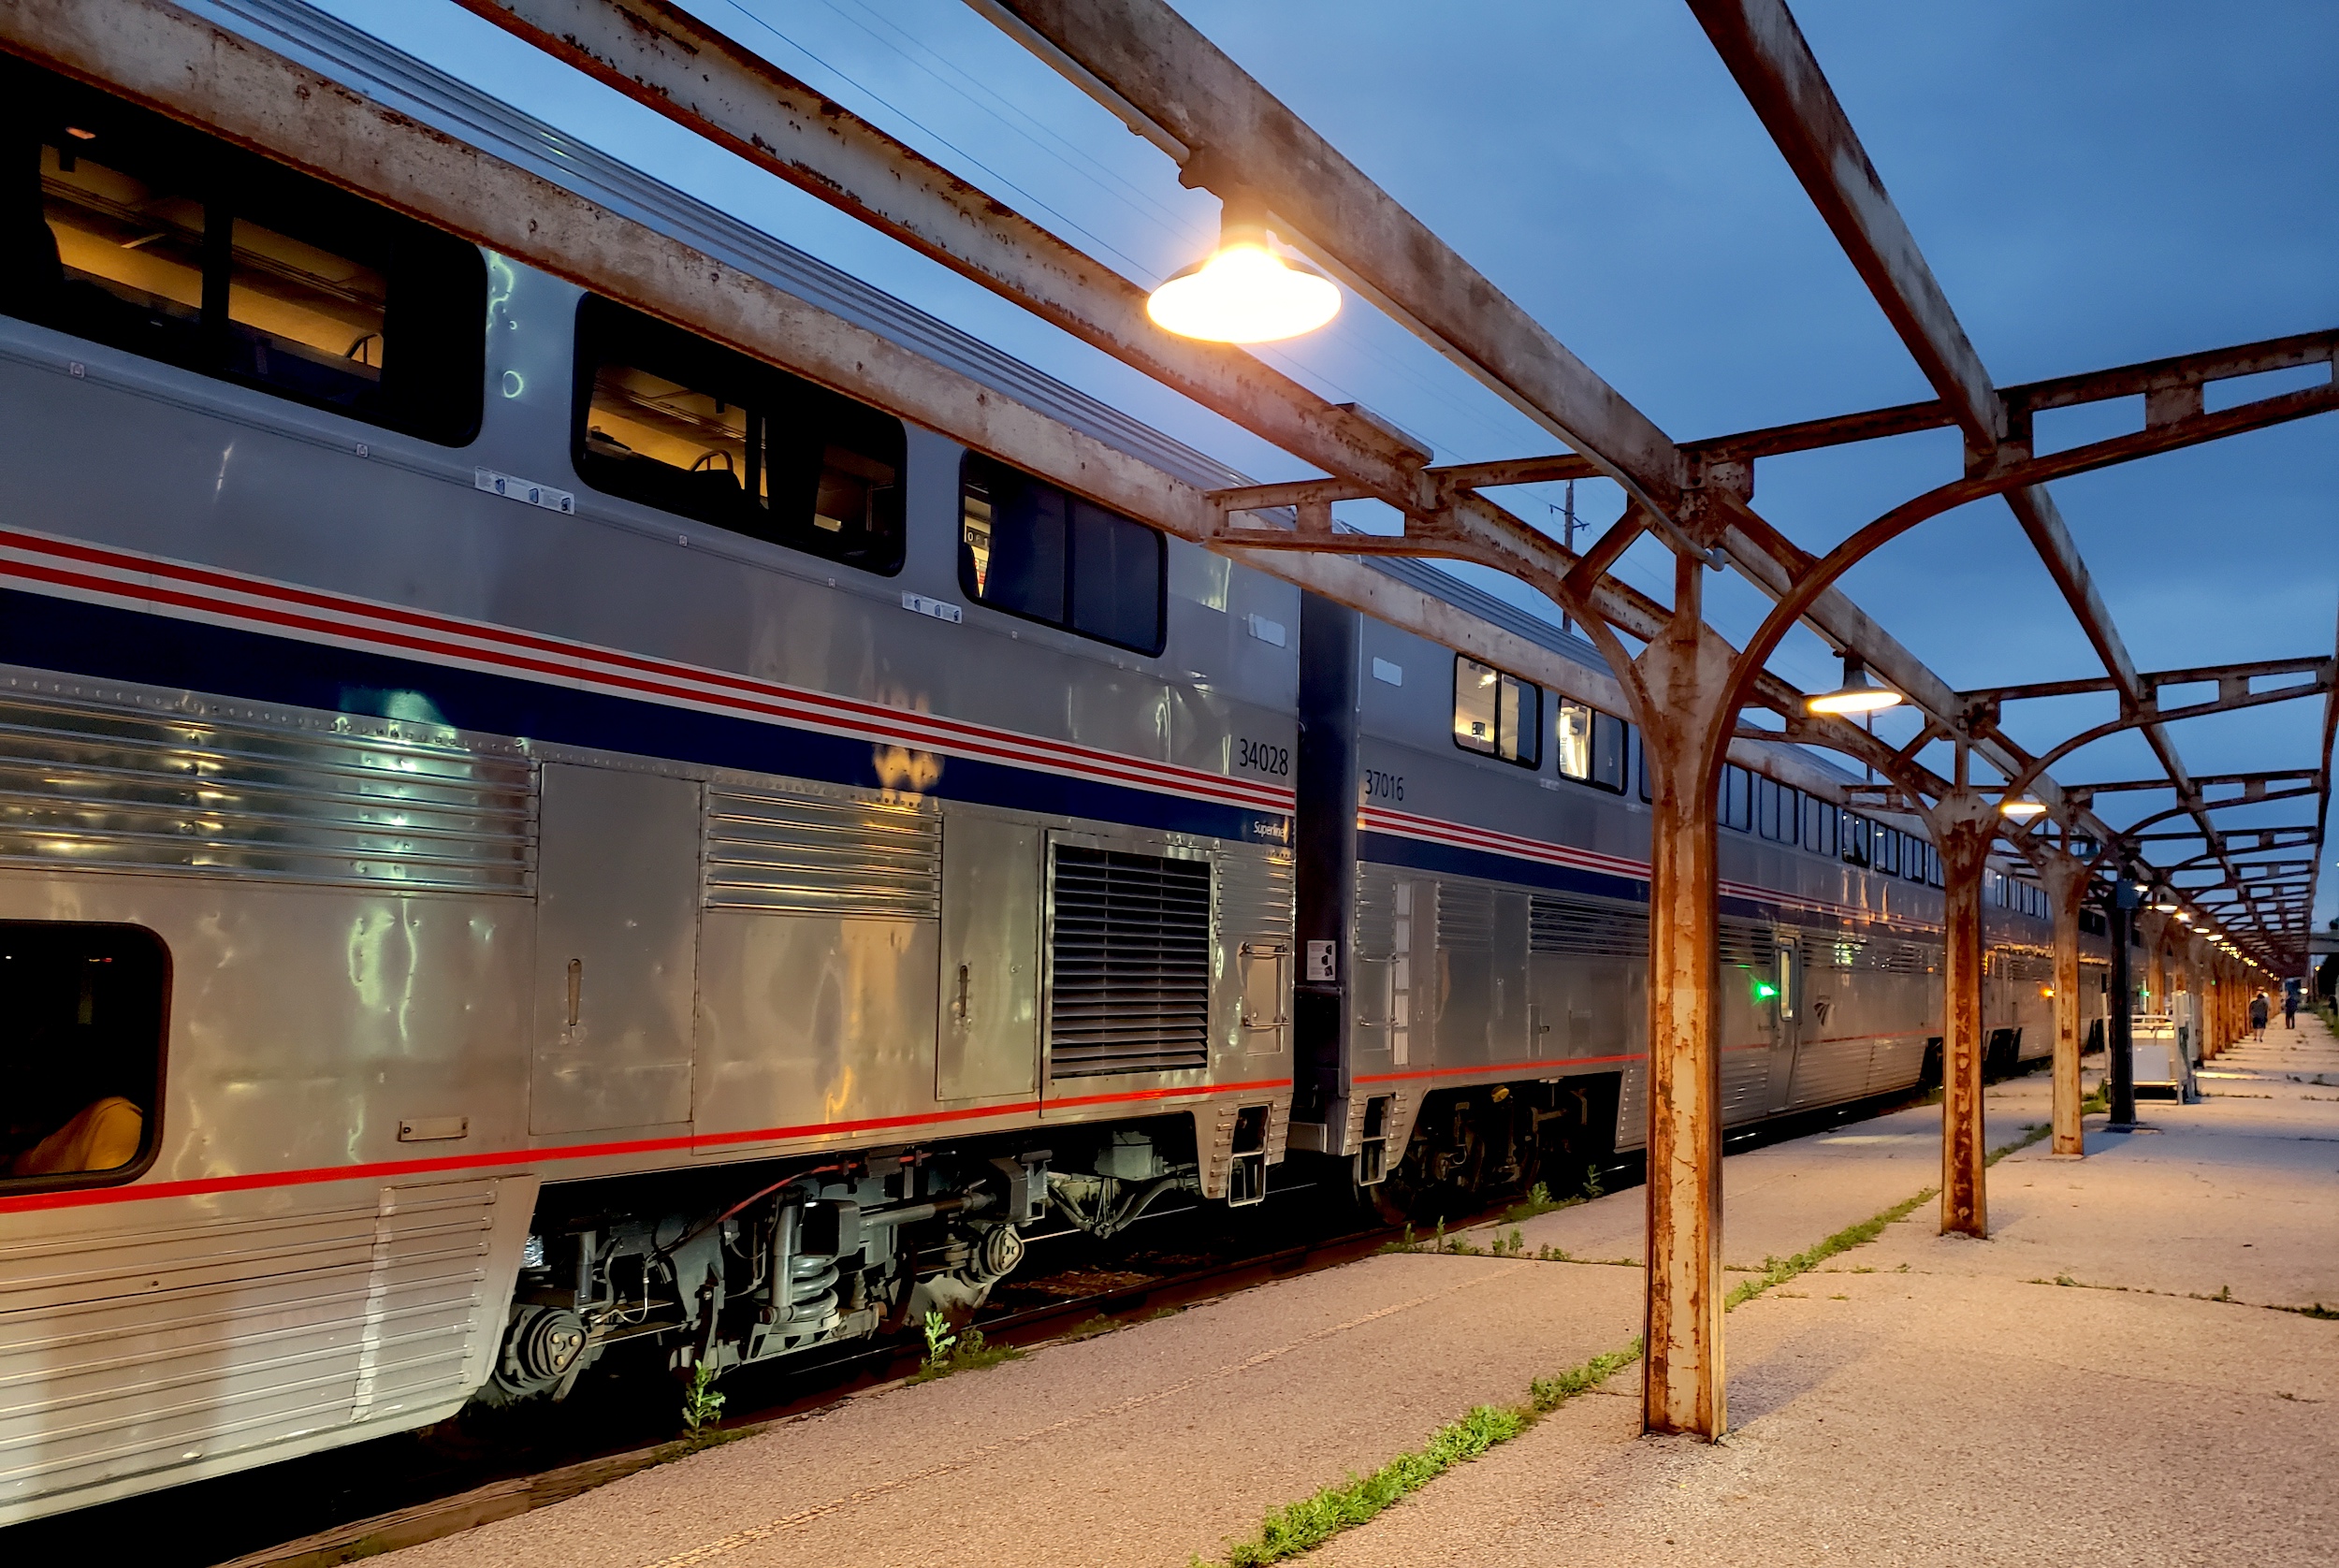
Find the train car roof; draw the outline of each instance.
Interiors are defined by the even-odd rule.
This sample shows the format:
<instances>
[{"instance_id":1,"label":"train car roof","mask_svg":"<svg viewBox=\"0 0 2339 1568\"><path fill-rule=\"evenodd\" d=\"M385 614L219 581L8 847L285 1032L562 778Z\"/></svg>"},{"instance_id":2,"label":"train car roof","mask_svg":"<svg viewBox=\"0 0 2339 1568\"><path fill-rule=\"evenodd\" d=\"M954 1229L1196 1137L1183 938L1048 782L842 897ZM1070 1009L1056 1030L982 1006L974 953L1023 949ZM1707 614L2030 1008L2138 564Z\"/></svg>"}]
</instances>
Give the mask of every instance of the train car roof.
<instances>
[{"instance_id":1,"label":"train car roof","mask_svg":"<svg viewBox=\"0 0 2339 1568\"><path fill-rule=\"evenodd\" d=\"M180 0L185 8L422 123L582 196L1000 392L1140 460L1203 488L1253 484L1251 477L857 278L748 225L300 0ZM1591 670L1607 675L1610 666L1591 643L1427 561L1385 558L1367 562L1373 568ZM1820 753L1798 748L1796 761L1849 784L1857 777Z\"/></svg>"}]
</instances>

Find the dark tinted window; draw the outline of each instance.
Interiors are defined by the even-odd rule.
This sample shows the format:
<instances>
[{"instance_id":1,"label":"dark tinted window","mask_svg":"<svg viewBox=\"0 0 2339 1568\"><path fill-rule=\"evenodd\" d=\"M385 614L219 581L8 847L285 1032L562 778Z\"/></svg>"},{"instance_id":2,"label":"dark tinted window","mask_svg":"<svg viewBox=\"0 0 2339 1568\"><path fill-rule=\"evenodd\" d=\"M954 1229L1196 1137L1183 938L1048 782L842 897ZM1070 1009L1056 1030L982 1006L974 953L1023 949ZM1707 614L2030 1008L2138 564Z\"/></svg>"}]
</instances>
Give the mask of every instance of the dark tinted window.
<instances>
[{"instance_id":1,"label":"dark tinted window","mask_svg":"<svg viewBox=\"0 0 2339 1568\"><path fill-rule=\"evenodd\" d=\"M478 428L484 353L485 265L476 247L107 95L13 62L0 69L0 89L9 95L0 183L0 311L118 348L446 444L467 443Z\"/></svg>"},{"instance_id":2,"label":"dark tinted window","mask_svg":"<svg viewBox=\"0 0 2339 1568\"><path fill-rule=\"evenodd\" d=\"M1746 833L1752 830L1751 776L1747 770L1734 765L1724 765L1717 813L1720 825Z\"/></svg>"},{"instance_id":3,"label":"dark tinted window","mask_svg":"<svg viewBox=\"0 0 2339 1568\"><path fill-rule=\"evenodd\" d=\"M141 928L109 923L0 922L0 1188L72 1186L128 1179L146 1164L153 1150L161 1090L165 1013L169 976L167 956L158 938Z\"/></svg>"},{"instance_id":4,"label":"dark tinted window","mask_svg":"<svg viewBox=\"0 0 2339 1568\"><path fill-rule=\"evenodd\" d=\"M1841 854L1844 861L1866 867L1870 862L1870 822L1867 819L1847 811L1841 814Z\"/></svg>"},{"instance_id":5,"label":"dark tinted window","mask_svg":"<svg viewBox=\"0 0 2339 1568\"><path fill-rule=\"evenodd\" d=\"M1147 655L1160 653L1165 638L1166 540L1158 532L994 460L969 454L963 466L960 573L963 589L981 603Z\"/></svg>"},{"instance_id":6,"label":"dark tinted window","mask_svg":"<svg viewBox=\"0 0 2339 1568\"><path fill-rule=\"evenodd\" d=\"M574 457L579 476L593 488L737 532L884 574L897 571L902 561L904 434L900 420L611 301L588 297L579 312Z\"/></svg>"},{"instance_id":7,"label":"dark tinted window","mask_svg":"<svg viewBox=\"0 0 2339 1568\"><path fill-rule=\"evenodd\" d=\"M1595 709L1592 716L1591 782L1611 791L1621 791L1624 784L1627 725L1625 721Z\"/></svg>"}]
</instances>

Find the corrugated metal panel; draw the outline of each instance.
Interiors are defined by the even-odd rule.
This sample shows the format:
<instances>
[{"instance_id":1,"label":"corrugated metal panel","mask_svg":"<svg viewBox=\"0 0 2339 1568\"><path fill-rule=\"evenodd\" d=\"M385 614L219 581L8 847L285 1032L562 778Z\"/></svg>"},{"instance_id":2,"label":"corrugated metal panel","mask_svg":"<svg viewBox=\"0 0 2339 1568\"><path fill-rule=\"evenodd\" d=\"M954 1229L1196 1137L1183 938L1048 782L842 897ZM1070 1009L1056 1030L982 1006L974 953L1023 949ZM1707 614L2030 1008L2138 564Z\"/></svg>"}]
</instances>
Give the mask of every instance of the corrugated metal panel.
<instances>
[{"instance_id":1,"label":"corrugated metal panel","mask_svg":"<svg viewBox=\"0 0 2339 1568\"><path fill-rule=\"evenodd\" d=\"M1294 932L1296 887L1294 858L1289 851L1230 850L1220 854L1215 916L1216 936L1223 946L1252 936L1290 937Z\"/></svg>"},{"instance_id":2,"label":"corrugated metal panel","mask_svg":"<svg viewBox=\"0 0 2339 1568\"><path fill-rule=\"evenodd\" d=\"M1213 881L1211 862L1058 845L1054 848L1049 1003L1051 1075L1057 1079L1117 1073L1186 1070L1207 1067Z\"/></svg>"},{"instance_id":3,"label":"corrugated metal panel","mask_svg":"<svg viewBox=\"0 0 2339 1568\"><path fill-rule=\"evenodd\" d=\"M940 819L925 806L709 789L704 898L707 907L846 917L939 919Z\"/></svg>"},{"instance_id":4,"label":"corrugated metal panel","mask_svg":"<svg viewBox=\"0 0 2339 1568\"><path fill-rule=\"evenodd\" d=\"M62 868L187 872L286 881L396 885L427 890L526 893L533 865L533 808L530 765L524 758L481 751L443 729L343 718L311 724L290 717L219 719L197 713L0 691L0 863Z\"/></svg>"},{"instance_id":5,"label":"corrugated metal panel","mask_svg":"<svg viewBox=\"0 0 2339 1568\"><path fill-rule=\"evenodd\" d=\"M1531 951L1535 953L1567 956L1646 957L1648 951L1649 910L1643 906L1536 894L1531 906Z\"/></svg>"},{"instance_id":6,"label":"corrugated metal panel","mask_svg":"<svg viewBox=\"0 0 2339 1568\"><path fill-rule=\"evenodd\" d=\"M1766 1112L1773 1054L1769 1050L1725 1050L1722 1057L1722 1118L1725 1125L1734 1125L1761 1117Z\"/></svg>"},{"instance_id":7,"label":"corrugated metal panel","mask_svg":"<svg viewBox=\"0 0 2339 1568\"><path fill-rule=\"evenodd\" d=\"M483 1375L491 1347L478 1332L498 1183L487 1181L382 1189L377 1204L264 1219L45 1238L0 1247L0 1503L23 1500L455 1401Z\"/></svg>"},{"instance_id":8,"label":"corrugated metal panel","mask_svg":"<svg viewBox=\"0 0 2339 1568\"><path fill-rule=\"evenodd\" d=\"M1393 954L1396 932L1396 877L1389 869L1358 863L1357 877L1355 914L1355 940L1359 959L1387 959Z\"/></svg>"},{"instance_id":9,"label":"corrugated metal panel","mask_svg":"<svg viewBox=\"0 0 2339 1568\"><path fill-rule=\"evenodd\" d=\"M1811 945L1812 963L1844 970L1861 970L1898 974L1923 974L1936 971L1940 962L1940 951L1934 946L1890 938L1871 939L1839 936L1815 940Z\"/></svg>"}]
</instances>

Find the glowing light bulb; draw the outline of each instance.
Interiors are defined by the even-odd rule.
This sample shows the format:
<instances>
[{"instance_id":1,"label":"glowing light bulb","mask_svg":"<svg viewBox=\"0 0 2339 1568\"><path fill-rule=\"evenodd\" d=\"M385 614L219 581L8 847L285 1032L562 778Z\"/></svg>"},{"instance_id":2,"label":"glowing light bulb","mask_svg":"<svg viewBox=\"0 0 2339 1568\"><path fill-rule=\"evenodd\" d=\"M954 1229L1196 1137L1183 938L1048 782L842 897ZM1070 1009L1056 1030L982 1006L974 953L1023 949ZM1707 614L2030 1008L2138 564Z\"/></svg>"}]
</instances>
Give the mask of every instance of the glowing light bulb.
<instances>
[{"instance_id":1,"label":"glowing light bulb","mask_svg":"<svg viewBox=\"0 0 2339 1568\"><path fill-rule=\"evenodd\" d=\"M2026 821L2043 814L2047 809L2043 803L2028 797L2021 797L2001 802L1999 807L2001 814L2013 820Z\"/></svg>"},{"instance_id":2,"label":"glowing light bulb","mask_svg":"<svg viewBox=\"0 0 2339 1568\"><path fill-rule=\"evenodd\" d=\"M1269 248L1262 238L1232 240L1201 263L1178 272L1154 291L1147 303L1148 316L1166 330L1193 339L1241 343L1279 341L1315 330L1330 322L1342 308L1341 291L1332 281L1302 264L1294 264Z\"/></svg>"},{"instance_id":3,"label":"glowing light bulb","mask_svg":"<svg viewBox=\"0 0 2339 1568\"><path fill-rule=\"evenodd\" d=\"M1904 700L1899 692L1869 683L1862 658L1847 652L1843 657L1843 684L1838 690L1808 698L1806 704L1809 713L1823 715L1853 715L1873 712L1899 705Z\"/></svg>"}]
</instances>

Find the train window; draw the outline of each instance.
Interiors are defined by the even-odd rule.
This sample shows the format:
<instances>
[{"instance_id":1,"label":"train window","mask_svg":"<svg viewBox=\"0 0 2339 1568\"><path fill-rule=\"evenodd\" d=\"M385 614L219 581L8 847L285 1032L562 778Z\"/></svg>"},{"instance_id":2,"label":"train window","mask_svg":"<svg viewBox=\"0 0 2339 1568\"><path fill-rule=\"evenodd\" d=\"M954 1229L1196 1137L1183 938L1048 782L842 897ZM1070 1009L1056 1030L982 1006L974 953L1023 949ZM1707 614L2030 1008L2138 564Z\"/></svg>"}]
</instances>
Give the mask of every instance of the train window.
<instances>
[{"instance_id":1,"label":"train window","mask_svg":"<svg viewBox=\"0 0 2339 1568\"><path fill-rule=\"evenodd\" d=\"M1910 835L1907 842L1903 874L1909 879L1921 882L1927 881L1932 847L1928 843Z\"/></svg>"},{"instance_id":2,"label":"train window","mask_svg":"<svg viewBox=\"0 0 2339 1568\"><path fill-rule=\"evenodd\" d=\"M1837 852L1837 823L1838 808L1829 803L1807 796L1803 816L1802 847L1810 852L1832 856Z\"/></svg>"},{"instance_id":3,"label":"train window","mask_svg":"<svg viewBox=\"0 0 2339 1568\"><path fill-rule=\"evenodd\" d=\"M1638 797L1642 803L1651 803L1653 799L1647 760L1645 739L1635 733L1633 744Z\"/></svg>"},{"instance_id":4,"label":"train window","mask_svg":"<svg viewBox=\"0 0 2339 1568\"><path fill-rule=\"evenodd\" d=\"M588 296L578 316L573 459L579 477L600 491L885 575L903 564L905 436L899 420L610 300Z\"/></svg>"},{"instance_id":5,"label":"train window","mask_svg":"<svg viewBox=\"0 0 2339 1568\"><path fill-rule=\"evenodd\" d=\"M109 96L16 62L0 78L12 100L3 200L16 216L0 232L0 311L64 332L443 444L466 444L478 429L484 361L485 264L476 246Z\"/></svg>"},{"instance_id":6,"label":"train window","mask_svg":"<svg viewBox=\"0 0 2339 1568\"><path fill-rule=\"evenodd\" d=\"M1456 746L1529 767L1540 766L1542 689L1457 654L1455 665L1453 730ZM1590 764L1591 709L1562 702L1560 723L1561 769L1576 778L1588 777ZM1570 771L1569 745L1577 737L1584 743L1576 765L1581 771ZM1580 730L1573 715L1582 715Z\"/></svg>"},{"instance_id":7,"label":"train window","mask_svg":"<svg viewBox=\"0 0 2339 1568\"><path fill-rule=\"evenodd\" d=\"M1871 823L1866 819L1848 811L1841 814L1842 843L1841 855L1845 862L1866 868L1870 863Z\"/></svg>"},{"instance_id":8,"label":"train window","mask_svg":"<svg viewBox=\"0 0 2339 1568\"><path fill-rule=\"evenodd\" d=\"M1593 742L1593 711L1587 705L1562 699L1557 704L1554 738L1557 767L1562 777L1582 780L1591 777ZM1464 694L1461 678L1458 672L1457 701L1457 733L1460 737Z\"/></svg>"},{"instance_id":9,"label":"train window","mask_svg":"<svg viewBox=\"0 0 2339 1568\"><path fill-rule=\"evenodd\" d=\"M1628 727L1624 720L1593 709L1592 718L1591 782L1601 788L1619 792L1623 790Z\"/></svg>"},{"instance_id":10,"label":"train window","mask_svg":"<svg viewBox=\"0 0 2339 1568\"><path fill-rule=\"evenodd\" d=\"M1158 532L991 459L969 454L963 466L960 575L965 590L985 605L1147 655L1159 654L1165 643L1166 543Z\"/></svg>"},{"instance_id":11,"label":"train window","mask_svg":"<svg viewBox=\"0 0 2339 1568\"><path fill-rule=\"evenodd\" d=\"M1786 814L1791 805L1791 791L1767 777L1757 775L1754 779L1754 812L1756 831L1759 836L1775 842L1790 835L1781 820L1792 821Z\"/></svg>"},{"instance_id":12,"label":"train window","mask_svg":"<svg viewBox=\"0 0 2339 1568\"><path fill-rule=\"evenodd\" d=\"M151 1160L156 1143L169 964L161 941L141 927L97 922L0 922L0 1190L106 1183L130 1179Z\"/></svg>"},{"instance_id":13,"label":"train window","mask_svg":"<svg viewBox=\"0 0 2339 1568\"><path fill-rule=\"evenodd\" d=\"M1720 825L1744 832L1752 832L1753 820L1751 775L1742 767L1725 764L1718 806Z\"/></svg>"}]
</instances>

